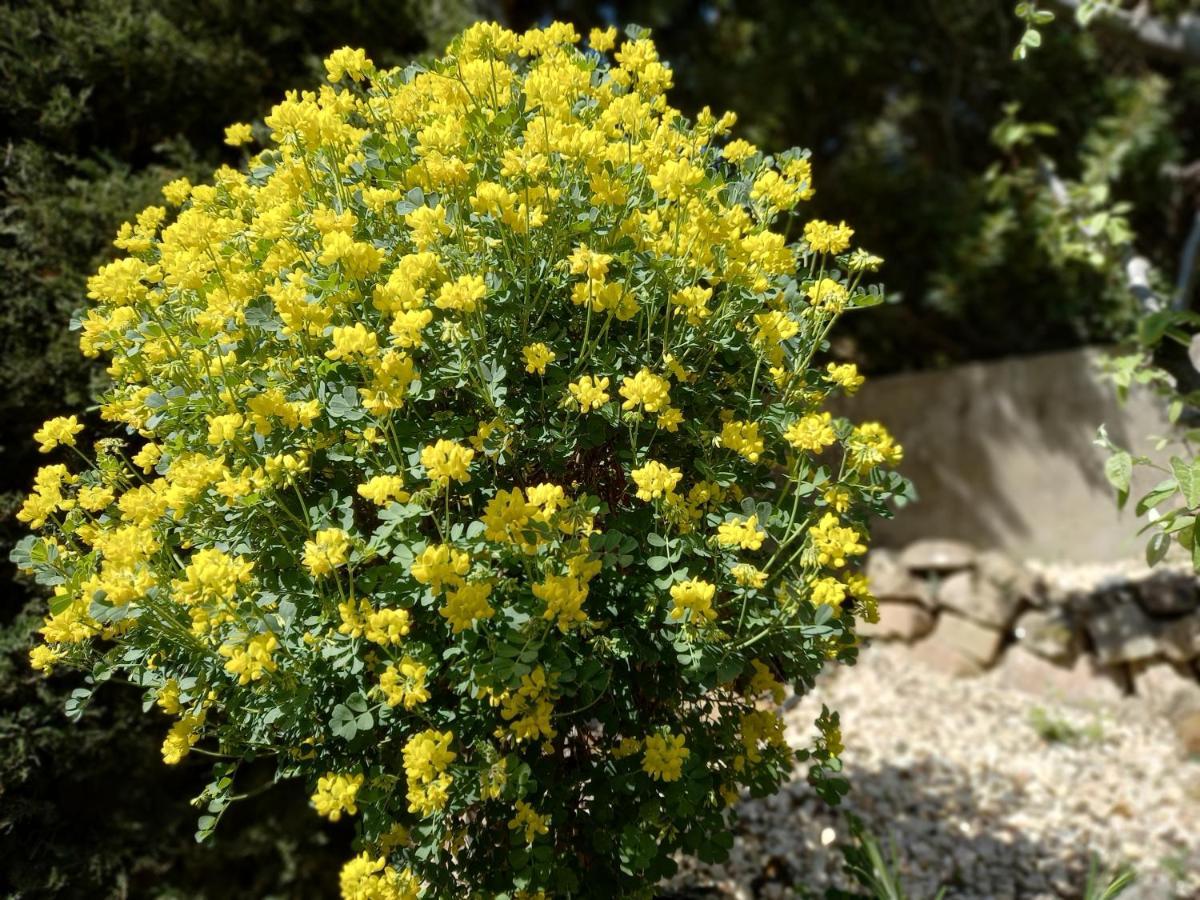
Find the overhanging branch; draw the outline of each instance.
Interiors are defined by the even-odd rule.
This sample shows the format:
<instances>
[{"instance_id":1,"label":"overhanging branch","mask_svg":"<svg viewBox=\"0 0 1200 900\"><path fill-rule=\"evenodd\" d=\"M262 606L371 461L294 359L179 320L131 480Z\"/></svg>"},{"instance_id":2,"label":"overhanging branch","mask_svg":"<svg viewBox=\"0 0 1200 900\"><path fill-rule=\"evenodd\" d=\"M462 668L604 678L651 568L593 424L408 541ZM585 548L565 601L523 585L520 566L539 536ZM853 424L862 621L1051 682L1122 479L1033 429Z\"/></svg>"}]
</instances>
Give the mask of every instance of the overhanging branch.
<instances>
[{"instance_id":1,"label":"overhanging branch","mask_svg":"<svg viewBox=\"0 0 1200 900\"><path fill-rule=\"evenodd\" d=\"M1107 6L1093 21L1093 25L1133 41L1149 54L1176 62L1195 63L1200 62L1200 16L1192 13L1181 13L1174 21L1147 14L1140 10L1131 11ZM1055 7L1075 13L1081 5L1080 0L1050 0Z\"/></svg>"}]
</instances>

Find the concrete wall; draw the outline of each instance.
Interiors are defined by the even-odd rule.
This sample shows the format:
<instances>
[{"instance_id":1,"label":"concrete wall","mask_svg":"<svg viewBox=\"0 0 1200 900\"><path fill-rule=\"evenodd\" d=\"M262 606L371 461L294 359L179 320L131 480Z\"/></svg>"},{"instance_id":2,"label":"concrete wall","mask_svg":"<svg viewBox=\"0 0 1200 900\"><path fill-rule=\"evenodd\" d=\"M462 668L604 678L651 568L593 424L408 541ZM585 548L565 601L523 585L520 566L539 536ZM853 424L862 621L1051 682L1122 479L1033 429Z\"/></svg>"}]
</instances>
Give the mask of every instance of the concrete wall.
<instances>
[{"instance_id":1,"label":"concrete wall","mask_svg":"<svg viewBox=\"0 0 1200 900\"><path fill-rule=\"evenodd\" d=\"M857 421L877 419L889 427L906 448L902 471L915 482L920 499L872 531L879 546L901 546L918 537L952 537L1038 559L1091 561L1141 555L1143 542L1134 535L1140 525L1130 505L1119 515L1103 472L1104 452L1091 444L1102 422L1116 443L1150 455L1147 435L1166 434L1170 427L1151 395L1133 395L1126 406L1117 405L1111 386L1098 380L1094 365L1102 350L1086 349L962 366L953 370L892 376L870 380L857 396L840 403L840 411ZM1164 477L1147 471L1136 479L1133 499Z\"/></svg>"}]
</instances>

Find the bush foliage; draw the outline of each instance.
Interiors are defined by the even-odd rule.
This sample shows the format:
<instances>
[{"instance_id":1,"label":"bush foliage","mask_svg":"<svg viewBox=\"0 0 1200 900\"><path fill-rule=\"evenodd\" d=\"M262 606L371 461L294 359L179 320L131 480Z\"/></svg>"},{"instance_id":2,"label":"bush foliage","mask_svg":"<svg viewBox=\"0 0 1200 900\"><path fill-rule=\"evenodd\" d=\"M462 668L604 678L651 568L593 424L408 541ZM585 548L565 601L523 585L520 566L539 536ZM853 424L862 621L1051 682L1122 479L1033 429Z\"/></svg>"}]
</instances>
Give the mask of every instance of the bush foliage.
<instances>
[{"instance_id":1,"label":"bush foliage","mask_svg":"<svg viewBox=\"0 0 1200 900\"><path fill-rule=\"evenodd\" d=\"M837 715L823 713L813 749L790 749L776 708L787 683L804 693L826 659L854 661L856 616L874 617L874 601L852 563L865 552L866 522L908 486L891 471L901 451L878 423L852 424L821 410L826 397L862 383L853 364L816 363L839 316L883 301L864 280L882 261L853 245L851 227L809 218L789 245L782 229L813 192L807 153L767 154L727 133L735 117L702 111L692 125L664 101L673 76L646 35L595 29L584 52L569 24L516 34L494 25L472 26L432 65L380 70L361 50L340 49L325 61L330 85L289 95L264 120L271 142L239 172L223 166L208 186L180 178L162 188L169 207L151 206L120 228L115 245L128 253L88 279L91 306L78 322L84 355L110 357L100 414L133 438L96 440L87 467L76 416L51 418L35 435L42 451L67 455L41 469L18 517L42 533L19 544L13 560L55 591L32 664L85 668L93 685L118 674L142 686L174 720L161 751L172 765L200 748L220 756L200 831L210 832L240 792L243 762L273 757L279 779L306 778L316 811L334 821L356 815L362 852L341 870L343 896L642 895L671 870L674 850L718 858L730 847L726 811L741 789L769 793L804 759L819 794L839 796ZM255 128L237 123L224 131L228 145L254 143Z\"/></svg>"}]
</instances>

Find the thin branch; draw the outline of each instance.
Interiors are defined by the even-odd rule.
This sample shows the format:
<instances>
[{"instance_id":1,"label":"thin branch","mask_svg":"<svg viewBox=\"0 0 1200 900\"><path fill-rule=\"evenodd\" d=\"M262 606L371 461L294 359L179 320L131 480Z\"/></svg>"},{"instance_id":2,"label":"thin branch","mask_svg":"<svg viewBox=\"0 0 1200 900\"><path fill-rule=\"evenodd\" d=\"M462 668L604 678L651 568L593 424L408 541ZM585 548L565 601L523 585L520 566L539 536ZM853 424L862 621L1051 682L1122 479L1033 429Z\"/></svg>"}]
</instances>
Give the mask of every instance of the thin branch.
<instances>
[{"instance_id":1,"label":"thin branch","mask_svg":"<svg viewBox=\"0 0 1200 900\"><path fill-rule=\"evenodd\" d=\"M1147 14L1142 8L1133 11L1105 5L1094 21L1095 25L1113 32L1138 44L1148 53L1175 62L1191 63L1200 62L1200 15L1184 12L1173 20ZM1082 5L1081 0L1052 0L1053 5L1076 13Z\"/></svg>"},{"instance_id":2,"label":"thin branch","mask_svg":"<svg viewBox=\"0 0 1200 900\"><path fill-rule=\"evenodd\" d=\"M1164 304L1151 286L1150 277L1154 267L1146 257L1139 255L1131 242L1127 242L1121 248L1122 257L1121 262L1125 272L1127 288L1134 296L1142 310L1148 313L1163 310ZM1067 187L1055 170L1052 162L1043 156L1038 163L1039 175L1047 185L1053 198L1061 207L1069 208L1069 193ZM1074 216L1077 225L1083 233L1091 237L1095 236L1096 228L1089 226Z\"/></svg>"},{"instance_id":3,"label":"thin branch","mask_svg":"<svg viewBox=\"0 0 1200 900\"><path fill-rule=\"evenodd\" d=\"M1195 283L1197 257L1200 252L1200 209L1193 216L1192 226L1186 239L1182 250L1176 284L1176 289L1173 303L1175 310L1188 310Z\"/></svg>"}]
</instances>

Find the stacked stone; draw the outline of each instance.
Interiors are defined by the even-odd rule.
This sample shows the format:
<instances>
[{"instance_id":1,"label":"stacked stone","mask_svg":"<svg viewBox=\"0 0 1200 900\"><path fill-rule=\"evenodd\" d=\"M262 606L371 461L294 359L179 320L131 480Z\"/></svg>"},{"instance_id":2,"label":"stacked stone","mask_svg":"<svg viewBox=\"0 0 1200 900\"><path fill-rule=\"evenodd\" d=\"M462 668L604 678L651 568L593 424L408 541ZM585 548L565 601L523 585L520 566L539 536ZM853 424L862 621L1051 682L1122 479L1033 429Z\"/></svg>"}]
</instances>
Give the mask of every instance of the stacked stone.
<instances>
[{"instance_id":1,"label":"stacked stone","mask_svg":"<svg viewBox=\"0 0 1200 900\"><path fill-rule=\"evenodd\" d=\"M994 669L997 677L1021 688L1075 702L1113 699L1132 694L1169 719L1189 752L1200 752L1200 582L1190 570L1137 571L1134 567L1098 568L1040 567L1040 571L997 551L980 551L964 541L922 539L899 551L874 550L868 560L867 571L879 602L880 622L862 627L863 634L875 639L906 642L921 661L957 676L975 676Z\"/></svg>"}]
</instances>

